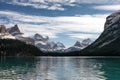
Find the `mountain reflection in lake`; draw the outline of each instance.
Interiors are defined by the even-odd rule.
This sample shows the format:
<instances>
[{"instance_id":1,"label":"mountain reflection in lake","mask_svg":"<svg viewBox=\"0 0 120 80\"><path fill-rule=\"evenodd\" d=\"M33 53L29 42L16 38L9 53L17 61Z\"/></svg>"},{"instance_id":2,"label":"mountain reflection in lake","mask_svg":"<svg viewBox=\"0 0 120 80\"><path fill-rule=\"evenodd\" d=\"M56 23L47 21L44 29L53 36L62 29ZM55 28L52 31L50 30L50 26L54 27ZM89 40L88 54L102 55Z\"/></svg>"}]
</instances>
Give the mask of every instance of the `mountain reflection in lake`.
<instances>
[{"instance_id":1,"label":"mountain reflection in lake","mask_svg":"<svg viewBox=\"0 0 120 80\"><path fill-rule=\"evenodd\" d=\"M10 79L13 80L119 80L120 78L120 59L118 58L95 58L89 57L85 58L81 57L38 57L34 58L30 57L26 58L19 57L21 58L10 57L6 57L8 58L0 58L0 80Z\"/></svg>"}]
</instances>

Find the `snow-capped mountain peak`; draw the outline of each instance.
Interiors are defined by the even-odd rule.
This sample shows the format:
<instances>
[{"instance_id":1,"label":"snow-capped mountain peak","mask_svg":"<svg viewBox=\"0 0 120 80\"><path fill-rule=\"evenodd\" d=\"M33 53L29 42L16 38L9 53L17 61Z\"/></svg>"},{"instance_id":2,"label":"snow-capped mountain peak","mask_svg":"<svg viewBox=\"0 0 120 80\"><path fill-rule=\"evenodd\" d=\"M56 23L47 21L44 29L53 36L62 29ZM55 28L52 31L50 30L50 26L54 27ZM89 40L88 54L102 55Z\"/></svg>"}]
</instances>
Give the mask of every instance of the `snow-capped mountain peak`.
<instances>
[{"instance_id":1,"label":"snow-capped mountain peak","mask_svg":"<svg viewBox=\"0 0 120 80\"><path fill-rule=\"evenodd\" d=\"M84 39L82 42L82 45L85 46L86 46L90 45L93 41L89 38L86 38L88 39Z\"/></svg>"},{"instance_id":2,"label":"snow-capped mountain peak","mask_svg":"<svg viewBox=\"0 0 120 80\"><path fill-rule=\"evenodd\" d=\"M84 39L82 42L78 41L77 40L75 44L74 45L74 46L68 48L64 51L66 52L79 51L83 49L89 45L93 42L89 37L88 39Z\"/></svg>"},{"instance_id":3,"label":"snow-capped mountain peak","mask_svg":"<svg viewBox=\"0 0 120 80\"><path fill-rule=\"evenodd\" d=\"M17 24L12 27L8 28L7 27L7 32L14 36L24 34L22 33L21 33L19 28Z\"/></svg>"},{"instance_id":4,"label":"snow-capped mountain peak","mask_svg":"<svg viewBox=\"0 0 120 80\"><path fill-rule=\"evenodd\" d=\"M36 40L41 41L48 41L49 39L49 37L47 36L43 36L37 33L32 37Z\"/></svg>"},{"instance_id":5,"label":"snow-capped mountain peak","mask_svg":"<svg viewBox=\"0 0 120 80\"><path fill-rule=\"evenodd\" d=\"M82 45L79 41L75 41L77 42L73 45L75 46L82 47Z\"/></svg>"},{"instance_id":6,"label":"snow-capped mountain peak","mask_svg":"<svg viewBox=\"0 0 120 80\"><path fill-rule=\"evenodd\" d=\"M15 37L8 33L7 32L6 26L2 25L0 25L0 39L15 39Z\"/></svg>"}]
</instances>

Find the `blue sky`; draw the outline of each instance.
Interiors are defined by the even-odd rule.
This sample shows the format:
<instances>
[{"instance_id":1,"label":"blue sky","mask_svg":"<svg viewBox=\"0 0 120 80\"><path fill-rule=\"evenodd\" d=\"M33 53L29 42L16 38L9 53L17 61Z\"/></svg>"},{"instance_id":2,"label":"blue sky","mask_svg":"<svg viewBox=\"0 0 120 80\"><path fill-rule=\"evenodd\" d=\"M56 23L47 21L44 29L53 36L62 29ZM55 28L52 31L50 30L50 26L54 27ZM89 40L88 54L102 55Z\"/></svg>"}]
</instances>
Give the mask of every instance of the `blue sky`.
<instances>
[{"instance_id":1,"label":"blue sky","mask_svg":"<svg viewBox=\"0 0 120 80\"><path fill-rule=\"evenodd\" d=\"M4 24L8 27L10 27L14 25L14 24L18 24L20 29L26 36L30 36L36 33L38 33L44 35L49 36L51 41L61 42L65 44L67 46L72 46L77 40L80 41L87 38L90 38L94 40L98 37L103 30L106 16L120 9L120 0L77 0L0 0L0 24Z\"/></svg>"}]
</instances>

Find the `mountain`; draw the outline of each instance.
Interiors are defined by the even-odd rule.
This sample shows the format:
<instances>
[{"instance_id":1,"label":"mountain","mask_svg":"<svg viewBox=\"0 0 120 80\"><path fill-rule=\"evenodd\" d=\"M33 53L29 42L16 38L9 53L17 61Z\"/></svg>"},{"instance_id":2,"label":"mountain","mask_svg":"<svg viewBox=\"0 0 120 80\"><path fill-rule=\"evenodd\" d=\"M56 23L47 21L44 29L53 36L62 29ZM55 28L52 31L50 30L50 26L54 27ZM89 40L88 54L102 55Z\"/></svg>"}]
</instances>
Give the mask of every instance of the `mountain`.
<instances>
[{"instance_id":1,"label":"mountain","mask_svg":"<svg viewBox=\"0 0 120 80\"><path fill-rule=\"evenodd\" d=\"M82 47L82 45L79 41L75 41L77 42L73 45L75 46Z\"/></svg>"},{"instance_id":2,"label":"mountain","mask_svg":"<svg viewBox=\"0 0 120 80\"><path fill-rule=\"evenodd\" d=\"M44 41L44 42L49 40L49 37L47 36L43 36L37 33L33 36L34 40L39 41Z\"/></svg>"},{"instance_id":3,"label":"mountain","mask_svg":"<svg viewBox=\"0 0 120 80\"><path fill-rule=\"evenodd\" d=\"M6 29L6 27L4 25L0 25L0 39L16 39L20 41L25 42L27 44L33 45L40 49L41 50L45 52L63 52L63 50L65 47L62 43L58 42L49 41L49 37L47 36L43 36L37 33L32 37L24 37L19 28L18 25L16 25L12 27Z\"/></svg>"},{"instance_id":4,"label":"mountain","mask_svg":"<svg viewBox=\"0 0 120 80\"><path fill-rule=\"evenodd\" d=\"M0 39L0 56L39 56L43 55L43 52L39 50L39 49L32 45L27 44L18 40L8 39Z\"/></svg>"},{"instance_id":5,"label":"mountain","mask_svg":"<svg viewBox=\"0 0 120 80\"><path fill-rule=\"evenodd\" d=\"M56 42L52 48L57 49L62 49L66 47L62 44L64 43L57 42L57 44Z\"/></svg>"},{"instance_id":6,"label":"mountain","mask_svg":"<svg viewBox=\"0 0 120 80\"><path fill-rule=\"evenodd\" d=\"M45 52L59 52L64 49L65 47L62 43L58 42L49 41L49 37L47 36L43 36L37 33L31 38L34 40L34 45L40 49ZM63 52L64 51L62 51L62 52Z\"/></svg>"},{"instance_id":7,"label":"mountain","mask_svg":"<svg viewBox=\"0 0 120 80\"><path fill-rule=\"evenodd\" d=\"M61 52L59 51L63 52L63 50L65 47L62 43L58 42L57 43L48 41L49 42L37 41L37 44L35 41L35 46L42 50L42 51L47 52Z\"/></svg>"},{"instance_id":8,"label":"mountain","mask_svg":"<svg viewBox=\"0 0 120 80\"><path fill-rule=\"evenodd\" d=\"M34 39L33 39L29 37L23 37L22 35L20 36L15 36L16 39L26 43L27 44L35 45L33 44L35 43Z\"/></svg>"},{"instance_id":9,"label":"mountain","mask_svg":"<svg viewBox=\"0 0 120 80\"><path fill-rule=\"evenodd\" d=\"M88 38L88 39L83 40L82 42L76 41L76 43L72 46L70 47L65 49L65 47L63 43L59 42L57 42L49 41L49 37L48 36L44 36L37 33L35 34L31 37L27 36L29 37L24 37L19 28L18 25L16 25L12 27L5 29L7 28L3 25L1 25L0 29L1 33L0 35L0 39L16 39L20 41L25 42L27 44L33 45L36 46L36 47L44 52L48 52L46 53L50 52L59 53L71 52L75 51L79 51L83 49L92 43L92 40Z\"/></svg>"},{"instance_id":10,"label":"mountain","mask_svg":"<svg viewBox=\"0 0 120 80\"><path fill-rule=\"evenodd\" d=\"M35 46L44 51L49 51L47 50L51 47L46 43L41 41L37 41L37 44L35 41Z\"/></svg>"},{"instance_id":11,"label":"mountain","mask_svg":"<svg viewBox=\"0 0 120 80\"><path fill-rule=\"evenodd\" d=\"M88 39L84 39L81 44L82 44L83 48L87 47L89 45L93 42L90 38L86 38Z\"/></svg>"},{"instance_id":12,"label":"mountain","mask_svg":"<svg viewBox=\"0 0 120 80\"><path fill-rule=\"evenodd\" d=\"M106 18L106 21L104 26L104 30L98 39L89 46L80 52L84 55L104 55L102 56L107 55L116 55L114 56L120 55L120 11L118 11L110 15Z\"/></svg>"},{"instance_id":13,"label":"mountain","mask_svg":"<svg viewBox=\"0 0 120 80\"><path fill-rule=\"evenodd\" d=\"M83 46L82 46L81 42L77 41L76 42L73 46L72 46L66 49L65 52L68 52L79 51L81 50Z\"/></svg>"},{"instance_id":14,"label":"mountain","mask_svg":"<svg viewBox=\"0 0 120 80\"><path fill-rule=\"evenodd\" d=\"M4 25L0 25L0 33L6 33L7 31L5 26Z\"/></svg>"},{"instance_id":15,"label":"mountain","mask_svg":"<svg viewBox=\"0 0 120 80\"><path fill-rule=\"evenodd\" d=\"M43 52L41 50L36 47L30 44L33 44L29 42L32 42L33 40L28 37L22 37L22 35L18 37L17 35L17 37L14 35L20 34L21 34L21 33L17 25L14 26L14 27L7 29L6 30L6 26L2 25L0 25L0 56L38 56L42 55Z\"/></svg>"},{"instance_id":16,"label":"mountain","mask_svg":"<svg viewBox=\"0 0 120 80\"><path fill-rule=\"evenodd\" d=\"M37 33L33 35L35 36L31 37L24 37L19 28L18 25L16 25L12 27L5 29L7 28L3 25L1 25L0 29L1 33L0 35L0 39L16 39L26 43L27 44L33 45L36 46L36 47L44 52L50 52L63 53L68 52L79 51L83 49L92 43L92 39L91 41L89 38L82 41L83 42L76 41L76 43L72 46L66 49L65 48L64 44L60 43L62 42L57 42L49 41L49 37L47 36L43 36Z\"/></svg>"},{"instance_id":17,"label":"mountain","mask_svg":"<svg viewBox=\"0 0 120 80\"><path fill-rule=\"evenodd\" d=\"M22 34L17 24L12 27L9 28L7 28L7 33L6 34L10 35L8 36L8 39L12 39L11 37L14 37L15 39L22 41L22 42L26 42L27 44L31 44L34 45L34 40L31 38L30 37L24 37L22 32ZM12 36L10 37L10 36ZM4 37L5 37L5 36ZM5 38L4 38L5 39Z\"/></svg>"},{"instance_id":18,"label":"mountain","mask_svg":"<svg viewBox=\"0 0 120 80\"><path fill-rule=\"evenodd\" d=\"M75 46L72 46L66 49L65 52L68 52L79 51L85 48L90 45L93 41L92 40L88 38L89 39L85 39L81 42L79 41L75 41L77 42L73 45Z\"/></svg>"},{"instance_id":19,"label":"mountain","mask_svg":"<svg viewBox=\"0 0 120 80\"><path fill-rule=\"evenodd\" d=\"M8 28L7 27L7 32L14 36L19 35L21 35L22 34L19 29L17 24L12 27Z\"/></svg>"},{"instance_id":20,"label":"mountain","mask_svg":"<svg viewBox=\"0 0 120 80\"><path fill-rule=\"evenodd\" d=\"M71 52L78 51L82 50L81 47L76 46L72 46L68 48L64 51L67 52Z\"/></svg>"},{"instance_id":21,"label":"mountain","mask_svg":"<svg viewBox=\"0 0 120 80\"><path fill-rule=\"evenodd\" d=\"M8 33L7 32L6 26L2 25L0 25L0 39L15 39L15 37Z\"/></svg>"},{"instance_id":22,"label":"mountain","mask_svg":"<svg viewBox=\"0 0 120 80\"><path fill-rule=\"evenodd\" d=\"M86 38L88 39L84 39L82 42L76 41L77 42L73 45L75 46L83 48L82 49L86 47L92 43L93 42L90 38Z\"/></svg>"}]
</instances>

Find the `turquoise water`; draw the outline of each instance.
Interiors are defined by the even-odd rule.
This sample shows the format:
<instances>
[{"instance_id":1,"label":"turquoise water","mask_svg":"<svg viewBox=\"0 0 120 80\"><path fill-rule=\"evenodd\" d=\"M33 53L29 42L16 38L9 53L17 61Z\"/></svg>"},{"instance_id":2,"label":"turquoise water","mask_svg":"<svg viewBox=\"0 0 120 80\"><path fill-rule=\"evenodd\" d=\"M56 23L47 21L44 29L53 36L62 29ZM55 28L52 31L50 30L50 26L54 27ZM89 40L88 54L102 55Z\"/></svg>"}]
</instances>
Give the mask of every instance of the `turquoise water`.
<instances>
[{"instance_id":1,"label":"turquoise water","mask_svg":"<svg viewBox=\"0 0 120 80\"><path fill-rule=\"evenodd\" d=\"M20 57L21 58L9 57L6 58L4 57L0 58L0 80L120 80L120 58L104 58L86 57L35 57L37 58L30 57L26 58Z\"/></svg>"}]
</instances>

